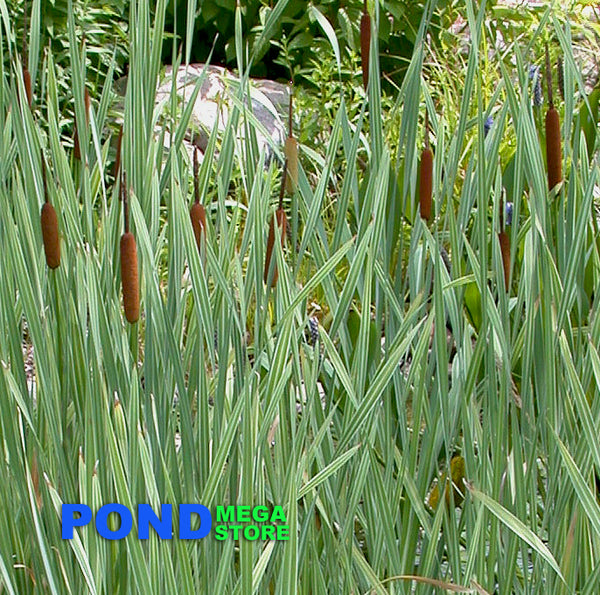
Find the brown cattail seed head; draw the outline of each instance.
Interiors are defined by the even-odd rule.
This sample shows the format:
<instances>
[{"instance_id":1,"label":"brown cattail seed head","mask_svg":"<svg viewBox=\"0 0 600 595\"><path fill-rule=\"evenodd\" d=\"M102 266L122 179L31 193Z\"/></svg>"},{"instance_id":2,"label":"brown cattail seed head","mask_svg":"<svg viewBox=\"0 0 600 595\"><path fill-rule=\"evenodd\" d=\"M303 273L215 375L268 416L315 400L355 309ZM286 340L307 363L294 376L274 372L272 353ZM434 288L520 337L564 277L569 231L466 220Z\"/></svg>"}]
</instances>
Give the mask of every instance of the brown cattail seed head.
<instances>
[{"instance_id":1,"label":"brown cattail seed head","mask_svg":"<svg viewBox=\"0 0 600 595\"><path fill-rule=\"evenodd\" d=\"M73 138L74 146L73 155L75 159L80 160L81 160L81 153L79 143L79 139L77 127L77 123L75 121L74 126Z\"/></svg>"},{"instance_id":2,"label":"brown cattail seed head","mask_svg":"<svg viewBox=\"0 0 600 595\"><path fill-rule=\"evenodd\" d=\"M89 123L89 117L91 102L89 93L86 87L84 90L84 99L85 111L86 123Z\"/></svg>"},{"instance_id":3,"label":"brown cattail seed head","mask_svg":"<svg viewBox=\"0 0 600 595\"><path fill-rule=\"evenodd\" d=\"M289 194L293 193L298 181L298 144L296 140L293 136L293 91L290 86L289 99L288 124L288 134L284 146L285 161L284 168L285 166L284 174L285 182L282 190ZM280 202L279 206L281 209L281 200L284 196L280 196Z\"/></svg>"},{"instance_id":4,"label":"brown cattail seed head","mask_svg":"<svg viewBox=\"0 0 600 595\"><path fill-rule=\"evenodd\" d=\"M202 242L205 235L206 225L206 212L204 206L199 203L200 197L199 182L198 178L199 174L199 150L196 146L193 155L193 162L194 202L190 210L190 217L193 230L198 250L201 250Z\"/></svg>"},{"instance_id":5,"label":"brown cattail seed head","mask_svg":"<svg viewBox=\"0 0 600 595\"><path fill-rule=\"evenodd\" d=\"M506 231L502 230L504 231L499 232L498 237L500 245L503 266L505 285L505 289L508 293L509 288L510 276L510 238Z\"/></svg>"},{"instance_id":6,"label":"brown cattail seed head","mask_svg":"<svg viewBox=\"0 0 600 595\"><path fill-rule=\"evenodd\" d=\"M198 250L202 249L201 248L205 233L206 225L206 212L204 206L197 202L194 202L190 210L190 218Z\"/></svg>"},{"instance_id":7,"label":"brown cattail seed head","mask_svg":"<svg viewBox=\"0 0 600 595\"><path fill-rule=\"evenodd\" d=\"M31 76L29 71L26 66L23 66L23 76L24 84L26 95L27 102L30 108L32 107L32 85Z\"/></svg>"},{"instance_id":8,"label":"brown cattail seed head","mask_svg":"<svg viewBox=\"0 0 600 595\"><path fill-rule=\"evenodd\" d=\"M265 263L264 276L264 282L268 283L269 272L271 261L275 238L275 225L276 223L279 229L282 249L284 245L286 234L287 222L285 212L283 208L278 208L274 216L271 221L269 230ZM274 266L272 280L273 285L277 284L278 276L277 266L275 263Z\"/></svg>"},{"instance_id":9,"label":"brown cattail seed head","mask_svg":"<svg viewBox=\"0 0 600 595\"><path fill-rule=\"evenodd\" d=\"M551 190L562 180L562 162L561 139L560 123L558 111L552 105L548 111L545 118L546 140L547 171L548 175L548 189Z\"/></svg>"},{"instance_id":10,"label":"brown cattail seed head","mask_svg":"<svg viewBox=\"0 0 600 595\"><path fill-rule=\"evenodd\" d=\"M420 215L424 220L429 221L431 217L432 209L432 184L433 162L433 154L430 148L426 147L423 151L421 156L420 171L419 193L420 209Z\"/></svg>"},{"instance_id":11,"label":"brown cattail seed head","mask_svg":"<svg viewBox=\"0 0 600 595\"><path fill-rule=\"evenodd\" d=\"M296 139L289 135L285 142L284 151L287 163L287 174L285 188L288 194L292 194L298 182L298 144Z\"/></svg>"},{"instance_id":12,"label":"brown cattail seed head","mask_svg":"<svg viewBox=\"0 0 600 595\"><path fill-rule=\"evenodd\" d=\"M367 11L366 1L361 19L360 28L361 54L362 74L364 88L367 89L369 76L369 59L371 35L371 18Z\"/></svg>"},{"instance_id":13,"label":"brown cattail seed head","mask_svg":"<svg viewBox=\"0 0 600 595\"><path fill-rule=\"evenodd\" d=\"M35 496L35 499L38 510L41 510L43 504L41 491L40 490L40 475L38 465L37 458L35 450L32 455L31 466L30 471L33 488Z\"/></svg>"},{"instance_id":14,"label":"brown cattail seed head","mask_svg":"<svg viewBox=\"0 0 600 595\"><path fill-rule=\"evenodd\" d=\"M51 203L45 202L41 211L41 224L43 241L47 265L51 269L56 269L60 264L60 246L58 228L58 222L56 212Z\"/></svg>"},{"instance_id":15,"label":"brown cattail seed head","mask_svg":"<svg viewBox=\"0 0 600 595\"><path fill-rule=\"evenodd\" d=\"M74 143L74 150L73 155L77 160L81 160L81 150L79 140L78 130L77 126L77 122L75 120L73 137ZM87 88L84 91L84 102L85 110L86 126L89 122L90 102L90 97Z\"/></svg>"},{"instance_id":16,"label":"brown cattail seed head","mask_svg":"<svg viewBox=\"0 0 600 595\"><path fill-rule=\"evenodd\" d=\"M126 320L133 325L139 318L139 292L138 269L136 242L132 232L125 232L122 236L120 242L121 272L124 308Z\"/></svg>"},{"instance_id":17,"label":"brown cattail seed head","mask_svg":"<svg viewBox=\"0 0 600 595\"><path fill-rule=\"evenodd\" d=\"M321 529L321 519L319 511L315 508L315 526L317 531L320 531Z\"/></svg>"}]
</instances>

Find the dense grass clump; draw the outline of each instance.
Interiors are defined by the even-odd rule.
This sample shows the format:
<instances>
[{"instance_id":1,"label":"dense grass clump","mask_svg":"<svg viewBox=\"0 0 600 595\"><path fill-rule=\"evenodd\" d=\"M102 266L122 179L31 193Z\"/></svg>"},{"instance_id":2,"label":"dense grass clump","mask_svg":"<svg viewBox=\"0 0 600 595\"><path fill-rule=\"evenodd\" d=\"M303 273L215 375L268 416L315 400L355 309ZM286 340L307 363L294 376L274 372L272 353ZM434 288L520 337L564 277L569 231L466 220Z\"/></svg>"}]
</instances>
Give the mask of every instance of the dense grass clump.
<instances>
[{"instance_id":1,"label":"dense grass clump","mask_svg":"<svg viewBox=\"0 0 600 595\"><path fill-rule=\"evenodd\" d=\"M129 73L124 97L112 89L113 57L98 80L109 81L90 106L85 91L91 79L74 14L66 12L72 84L64 98L54 54L41 48L37 24L29 34L31 77L37 82L32 112L22 94L26 86L12 22L0 9L0 36L8 67L0 71L0 581L0 593L429 593L435 591L494 593L595 593L600 579L599 431L600 427L600 258L596 216L598 189L597 93L588 93L573 50L574 26L553 7L538 9L528 36L489 36L495 8L468 2L460 15L470 34L465 50L440 54L428 40L435 12L427 5L404 77L391 96L382 95L377 36L371 37L367 94L361 84L357 37L354 70L347 74L335 30L316 9L310 13L331 43L332 74L322 87L340 90L325 122L309 117L306 101L286 144L266 138L249 97L257 97L250 75L256 47L246 45L242 2L237 7L233 45L240 76L215 99L220 110L214 130L197 133L189 101L207 81L207 69L185 91L157 102L167 2L132 2L128 29ZM290 532L287 540L179 540L175 513L173 539L137 539L137 526L125 540L104 540L91 525L75 529L74 539L61 540L61 505L82 502L93 509L116 501L135 511L137 504L179 504L281 506ZM549 146L543 111L532 100L530 66L544 63L544 40L564 61L564 99L551 98L559 120L559 147ZM369 3L372 32L384 30L395 3ZM285 0L264 7L261 46L275 29ZM71 112L78 114L82 161L73 158ZM40 149L48 171L46 195L41 194ZM194 31L194 2L182 27ZM172 61L186 60L174 42ZM548 177L556 154L561 168ZM304 91L294 88L296 111ZM193 148L202 135L203 158ZM449 77L445 60L456 66Z\"/></svg>"}]
</instances>

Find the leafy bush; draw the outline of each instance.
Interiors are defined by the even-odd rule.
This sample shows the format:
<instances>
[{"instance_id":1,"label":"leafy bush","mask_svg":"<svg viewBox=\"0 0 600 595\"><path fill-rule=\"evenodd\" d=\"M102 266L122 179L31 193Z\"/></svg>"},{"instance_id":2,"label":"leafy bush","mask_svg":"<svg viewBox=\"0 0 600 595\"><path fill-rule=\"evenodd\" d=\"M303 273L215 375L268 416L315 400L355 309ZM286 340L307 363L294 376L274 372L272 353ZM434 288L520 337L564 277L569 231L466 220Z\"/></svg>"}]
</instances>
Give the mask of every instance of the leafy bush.
<instances>
[{"instance_id":1,"label":"leafy bush","mask_svg":"<svg viewBox=\"0 0 600 595\"><path fill-rule=\"evenodd\" d=\"M13 48L17 53L22 52L30 64L38 64L46 52L51 52L58 69L58 81L61 98L68 95L70 82L68 70L70 66L68 27L69 6L71 5L76 28L76 39L81 43L85 37L87 53L87 65L88 83L94 95L102 89L105 83L105 77L111 65L115 66L115 74L119 75L122 71L128 54L127 15L129 0L113 0L101 4L87 0L56 0L35 4L30 0L6 0L8 9L13 18L14 27L9 31ZM30 40L34 41L32 57L28 55ZM43 81L43 73L31 68L39 75L39 81ZM39 30L30 31L39 22Z\"/></svg>"},{"instance_id":2,"label":"leafy bush","mask_svg":"<svg viewBox=\"0 0 600 595\"><path fill-rule=\"evenodd\" d=\"M268 37L270 42L255 48L256 41L262 33L274 3L267 0L252 0L242 4L240 10L246 41L254 51L253 76L288 79L300 76L303 70L312 68L312 61L327 52L327 38L317 19L317 14L322 15L332 26L342 46L343 53L359 51L359 26L364 0L351 0L347 2L336 0L320 0L316 2L305 0L292 0L280 3L284 7ZM190 60L194 62L206 62L213 46L214 39L218 35L212 61L230 66L236 65L235 38L235 20L236 2L232 0L206 0L196 3L170 1L168 8L166 28L185 43L187 33L184 25L190 4L196 7L196 18L193 29ZM382 15L378 32L382 74L393 83L399 84L410 60L426 2L411 2L407 0L386 0L378 7ZM443 23L447 24L445 14L450 2L438 2L438 10L435 15L431 30L436 36ZM166 41L164 51L165 58L171 57L172 41ZM375 9L369 1L369 11Z\"/></svg>"}]
</instances>

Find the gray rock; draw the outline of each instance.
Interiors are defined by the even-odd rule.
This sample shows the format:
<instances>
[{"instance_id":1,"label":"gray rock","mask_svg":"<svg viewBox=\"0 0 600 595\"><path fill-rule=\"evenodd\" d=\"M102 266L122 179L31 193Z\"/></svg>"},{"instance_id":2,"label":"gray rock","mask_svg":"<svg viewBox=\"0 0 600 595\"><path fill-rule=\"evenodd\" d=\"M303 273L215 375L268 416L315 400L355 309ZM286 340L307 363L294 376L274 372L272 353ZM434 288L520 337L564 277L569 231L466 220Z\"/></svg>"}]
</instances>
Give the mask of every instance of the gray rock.
<instances>
[{"instance_id":1,"label":"gray rock","mask_svg":"<svg viewBox=\"0 0 600 595\"><path fill-rule=\"evenodd\" d=\"M240 97L240 78L222 67L208 65L192 111L189 133L184 141L186 149L191 157L194 145L204 151L208 143L211 132L217 124L220 132L225 129L230 112L235 102L235 97ZM250 105L246 93L245 98L246 106L251 105L251 111L258 122L257 139L259 150L265 152L265 164L269 163L275 155L274 147L281 147L287 134L285 123L285 116L289 99L289 88L285 85L267 80L251 79L249 83ZM156 94L156 104L169 105L172 86L175 83L182 110L191 98L198 80L203 76L205 66L201 64L192 64L187 67L183 66L178 69L174 78L172 67L167 67ZM239 118L238 138L243 139L245 134L244 116ZM170 145L170 139L166 138L165 145Z\"/></svg>"}]
</instances>

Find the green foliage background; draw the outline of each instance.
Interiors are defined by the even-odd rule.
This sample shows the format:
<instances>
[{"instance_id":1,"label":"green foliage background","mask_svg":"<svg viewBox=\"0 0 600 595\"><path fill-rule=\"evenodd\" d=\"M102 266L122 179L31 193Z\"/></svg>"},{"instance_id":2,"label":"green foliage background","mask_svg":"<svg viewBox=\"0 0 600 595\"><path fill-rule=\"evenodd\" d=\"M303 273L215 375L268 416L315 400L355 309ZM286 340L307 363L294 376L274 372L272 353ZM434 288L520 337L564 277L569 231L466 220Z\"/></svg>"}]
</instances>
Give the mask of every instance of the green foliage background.
<instances>
[{"instance_id":1,"label":"green foliage background","mask_svg":"<svg viewBox=\"0 0 600 595\"><path fill-rule=\"evenodd\" d=\"M303 69L310 68L314 60L318 60L329 53L327 41L314 16L312 10L319 12L332 24L344 54L348 51L357 52L360 46L359 37L359 24L364 2L360 0L352 0L345 2L338 0L293 0L288 2L271 35L273 43L265 45L254 54L254 64L250 74L255 76L273 78L297 78ZM399 83L406 68L415 42L425 3L405 0L386 0L380 4L380 11L387 16L381 19L378 34L379 47L381 55L381 71L393 81ZM233 66L236 60L234 39L236 2L228 0L206 0L197 4L190 60L203 63L207 58L212 47L215 36L220 35L213 56L214 61ZM263 29L268 12L273 6L273 2L266 0L252 0L243 4L241 10L245 35L251 47ZM185 41L185 34L182 30L189 7L188 3L170 0L166 25L168 30L175 31L177 22L179 34ZM430 29L435 35L446 16L445 8L450 2L440 2ZM165 55L171 56L171 47L165 49Z\"/></svg>"}]
</instances>

